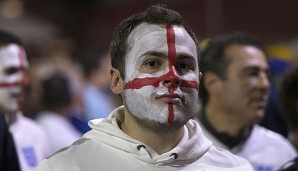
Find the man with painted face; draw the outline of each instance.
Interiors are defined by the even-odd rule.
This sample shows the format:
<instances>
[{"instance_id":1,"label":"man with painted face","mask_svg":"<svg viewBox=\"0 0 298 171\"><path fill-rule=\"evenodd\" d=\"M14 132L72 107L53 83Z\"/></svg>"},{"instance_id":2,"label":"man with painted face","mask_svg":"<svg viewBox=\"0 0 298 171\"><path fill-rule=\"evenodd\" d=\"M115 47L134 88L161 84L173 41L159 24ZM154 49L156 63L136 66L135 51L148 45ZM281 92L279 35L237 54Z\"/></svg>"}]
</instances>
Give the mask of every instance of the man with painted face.
<instances>
[{"instance_id":1,"label":"man with painted face","mask_svg":"<svg viewBox=\"0 0 298 171\"><path fill-rule=\"evenodd\" d=\"M225 150L214 147L210 141L204 137L198 124L192 118L196 111L198 96L199 79L198 56L198 43L193 33L186 25L180 15L176 12L160 5L150 6L147 11L136 14L121 22L114 32L111 45L112 68L110 72L110 83L113 93L121 95L124 105L116 109L105 119L90 120L89 124L93 130L86 133L82 139L76 142L72 146L63 149L42 162L37 170L87 170L91 171L100 170L229 170L252 170L251 165L245 160Z\"/></svg>"},{"instance_id":2,"label":"man with painted face","mask_svg":"<svg viewBox=\"0 0 298 171\"><path fill-rule=\"evenodd\" d=\"M286 162L294 158L297 154L292 145L284 138L280 135L262 127L256 124L263 118L266 105L268 98L268 92L270 84L268 78L268 66L265 55L259 42L249 36L242 33L235 33L211 39L202 50L200 68L203 74L202 80L200 86L200 97L202 100L202 110L199 116L200 124L204 133L215 145L229 150L235 154L241 156L249 161L257 171L275 171Z\"/></svg>"},{"instance_id":3,"label":"man with painted face","mask_svg":"<svg viewBox=\"0 0 298 171\"><path fill-rule=\"evenodd\" d=\"M0 30L0 100L0 113L5 114L6 121L9 126L9 131L12 133L19 161L20 167L22 171L29 171L34 169L41 160L45 158L47 154L46 152L47 144L45 135L43 131L40 126L35 123L34 121L23 116L21 110L23 98L24 98L23 89L28 83L28 77L26 73L28 67L28 63L26 57L25 51L19 38L5 31Z\"/></svg>"}]
</instances>

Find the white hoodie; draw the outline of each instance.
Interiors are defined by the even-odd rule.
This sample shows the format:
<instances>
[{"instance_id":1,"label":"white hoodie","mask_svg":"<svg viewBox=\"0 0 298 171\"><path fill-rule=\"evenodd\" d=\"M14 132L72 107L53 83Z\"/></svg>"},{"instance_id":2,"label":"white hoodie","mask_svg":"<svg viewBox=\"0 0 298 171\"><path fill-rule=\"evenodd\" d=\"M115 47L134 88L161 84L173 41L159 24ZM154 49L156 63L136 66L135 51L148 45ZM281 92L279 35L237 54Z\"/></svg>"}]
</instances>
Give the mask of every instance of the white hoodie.
<instances>
[{"instance_id":1,"label":"white hoodie","mask_svg":"<svg viewBox=\"0 0 298 171\"><path fill-rule=\"evenodd\" d=\"M86 133L83 138L69 147L62 149L52 156L42 162L37 169L37 171L77 171L81 170L86 171L113 170L111 171L124 170L184 170L211 171L215 170L244 171L253 171L252 167L245 159L235 156L226 150L215 147L202 133L202 131L197 122L190 120L184 127L184 135L181 141L170 151L160 155L145 144L132 138L121 130L118 125L123 119L124 111L123 106L114 110L107 119L98 119L90 121L89 124L92 130Z\"/></svg>"}]
</instances>

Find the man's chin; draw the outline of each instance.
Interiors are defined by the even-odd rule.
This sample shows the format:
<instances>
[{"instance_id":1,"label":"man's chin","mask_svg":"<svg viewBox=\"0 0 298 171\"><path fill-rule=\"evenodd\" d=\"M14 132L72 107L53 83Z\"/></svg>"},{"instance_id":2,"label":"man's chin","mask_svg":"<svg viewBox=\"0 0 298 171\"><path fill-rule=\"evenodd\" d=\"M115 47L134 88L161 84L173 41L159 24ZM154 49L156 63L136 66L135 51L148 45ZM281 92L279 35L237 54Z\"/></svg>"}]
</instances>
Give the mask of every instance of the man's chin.
<instances>
[{"instance_id":1,"label":"man's chin","mask_svg":"<svg viewBox=\"0 0 298 171\"><path fill-rule=\"evenodd\" d=\"M179 120L175 120L171 123L165 122L161 122L153 120L146 119L142 118L142 119L135 117L135 119L140 126L151 132L153 132L159 134L163 134L163 133L176 131L182 127L188 120L186 122L184 121Z\"/></svg>"},{"instance_id":2,"label":"man's chin","mask_svg":"<svg viewBox=\"0 0 298 171\"><path fill-rule=\"evenodd\" d=\"M253 123L257 123L261 122L261 121L264 117L264 112L262 109L261 111L257 111L254 118L252 119L254 120Z\"/></svg>"}]
</instances>

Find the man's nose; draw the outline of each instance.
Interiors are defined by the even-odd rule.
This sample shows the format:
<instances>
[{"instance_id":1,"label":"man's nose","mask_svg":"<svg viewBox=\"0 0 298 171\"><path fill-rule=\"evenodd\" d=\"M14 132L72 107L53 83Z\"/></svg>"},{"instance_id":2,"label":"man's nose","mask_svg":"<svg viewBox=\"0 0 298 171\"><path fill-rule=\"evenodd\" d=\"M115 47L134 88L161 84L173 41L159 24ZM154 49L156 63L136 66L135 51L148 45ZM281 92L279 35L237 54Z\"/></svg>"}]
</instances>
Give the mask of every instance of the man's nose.
<instances>
[{"instance_id":1,"label":"man's nose","mask_svg":"<svg viewBox=\"0 0 298 171\"><path fill-rule=\"evenodd\" d=\"M178 74L175 69L174 69L170 71L165 78L162 83L167 87L176 87L180 86L180 85L182 81L179 75Z\"/></svg>"},{"instance_id":2,"label":"man's nose","mask_svg":"<svg viewBox=\"0 0 298 171\"><path fill-rule=\"evenodd\" d=\"M265 73L261 74L261 75L259 79L259 83L260 87L267 90L267 88L268 90L270 86L270 82L267 74Z\"/></svg>"}]
</instances>

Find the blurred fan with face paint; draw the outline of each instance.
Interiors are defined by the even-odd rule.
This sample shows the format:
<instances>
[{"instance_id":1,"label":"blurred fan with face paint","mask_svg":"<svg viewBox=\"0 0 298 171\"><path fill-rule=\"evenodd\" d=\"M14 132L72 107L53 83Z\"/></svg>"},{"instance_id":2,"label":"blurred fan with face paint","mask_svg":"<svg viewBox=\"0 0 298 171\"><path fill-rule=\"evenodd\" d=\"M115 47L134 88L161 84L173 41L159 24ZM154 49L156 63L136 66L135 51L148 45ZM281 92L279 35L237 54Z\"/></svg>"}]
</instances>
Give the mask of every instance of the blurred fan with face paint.
<instances>
[{"instance_id":1,"label":"blurred fan with face paint","mask_svg":"<svg viewBox=\"0 0 298 171\"><path fill-rule=\"evenodd\" d=\"M9 33L4 31L0 31L0 101L0 112L5 115L6 121L9 127L9 131L12 133L14 141L20 164L21 170L33 170L37 165L39 161L46 157L47 153L46 152L47 145L46 138L43 131L34 121L23 116L21 111L24 98L24 88L29 82L27 71L29 65L27 60L25 51L20 39L13 35Z\"/></svg>"}]
</instances>

